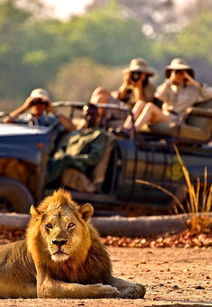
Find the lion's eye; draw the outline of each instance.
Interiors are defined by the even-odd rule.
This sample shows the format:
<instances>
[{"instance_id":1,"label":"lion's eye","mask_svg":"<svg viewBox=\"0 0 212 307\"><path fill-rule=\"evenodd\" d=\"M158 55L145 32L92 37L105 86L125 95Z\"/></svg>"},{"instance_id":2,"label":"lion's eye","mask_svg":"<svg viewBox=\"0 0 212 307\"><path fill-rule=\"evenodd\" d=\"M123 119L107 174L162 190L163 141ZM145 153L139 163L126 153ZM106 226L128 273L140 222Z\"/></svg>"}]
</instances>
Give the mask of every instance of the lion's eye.
<instances>
[{"instance_id":1,"label":"lion's eye","mask_svg":"<svg viewBox=\"0 0 212 307\"><path fill-rule=\"evenodd\" d=\"M45 225L45 227L47 230L52 229L52 225L53 224L49 223Z\"/></svg>"},{"instance_id":2,"label":"lion's eye","mask_svg":"<svg viewBox=\"0 0 212 307\"><path fill-rule=\"evenodd\" d=\"M75 225L74 223L69 223L68 226L69 231L70 230L74 229Z\"/></svg>"}]
</instances>

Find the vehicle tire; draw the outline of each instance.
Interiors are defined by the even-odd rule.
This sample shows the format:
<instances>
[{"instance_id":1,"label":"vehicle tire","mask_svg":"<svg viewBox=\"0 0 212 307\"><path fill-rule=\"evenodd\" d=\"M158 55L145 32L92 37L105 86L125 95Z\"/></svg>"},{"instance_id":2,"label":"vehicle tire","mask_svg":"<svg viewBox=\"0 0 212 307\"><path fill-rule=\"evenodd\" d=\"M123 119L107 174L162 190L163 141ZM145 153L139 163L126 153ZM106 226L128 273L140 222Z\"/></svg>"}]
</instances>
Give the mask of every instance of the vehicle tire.
<instances>
[{"instance_id":1,"label":"vehicle tire","mask_svg":"<svg viewBox=\"0 0 212 307\"><path fill-rule=\"evenodd\" d=\"M0 177L0 206L3 211L10 211L20 213L29 213L30 206L34 203L33 198L29 190L20 182L14 179L7 177L2 177L4 176Z\"/></svg>"}]
</instances>

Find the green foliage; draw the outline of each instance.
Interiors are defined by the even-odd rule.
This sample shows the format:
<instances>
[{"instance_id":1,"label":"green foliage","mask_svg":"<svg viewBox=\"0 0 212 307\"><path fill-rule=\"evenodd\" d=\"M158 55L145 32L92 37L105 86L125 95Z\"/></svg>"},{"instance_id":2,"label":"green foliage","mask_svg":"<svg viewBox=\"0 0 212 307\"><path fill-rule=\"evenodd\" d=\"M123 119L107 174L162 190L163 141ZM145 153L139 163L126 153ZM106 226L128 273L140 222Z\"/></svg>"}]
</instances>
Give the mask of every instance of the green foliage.
<instances>
[{"instance_id":1,"label":"green foliage","mask_svg":"<svg viewBox=\"0 0 212 307\"><path fill-rule=\"evenodd\" d=\"M77 58L76 60L67 65L64 65L60 70L55 80L49 84L49 88L53 96L57 97L62 100L87 101L89 100L92 92L96 87L100 85L104 87L109 90L117 89L120 85L121 81L120 67L110 67L101 65L87 58Z\"/></svg>"},{"instance_id":2,"label":"green foliage","mask_svg":"<svg viewBox=\"0 0 212 307\"><path fill-rule=\"evenodd\" d=\"M187 59L194 68L196 73L197 79L201 81L210 84L212 83L211 68L212 70L212 60L210 52L212 48L212 38L211 34L212 22L212 11L201 11L195 18L176 35L172 37L172 39L168 41L165 38L159 42L154 45L154 52L153 61L154 65L160 70L169 63L172 58L177 57L181 57Z\"/></svg>"},{"instance_id":3,"label":"green foliage","mask_svg":"<svg viewBox=\"0 0 212 307\"><path fill-rule=\"evenodd\" d=\"M67 36L75 57L80 56L84 56L92 58L99 62L109 65L119 65L128 62L133 57L147 56L149 50L150 44L142 33L138 23L134 20L124 18L120 11L116 7L116 9L101 10L93 11L82 17L76 18L66 25L70 30L69 34Z\"/></svg>"},{"instance_id":4,"label":"green foliage","mask_svg":"<svg viewBox=\"0 0 212 307\"><path fill-rule=\"evenodd\" d=\"M211 52L212 46L212 38L211 34L212 24L212 11L202 12L192 21L192 23L185 27L182 31L177 37L175 42L173 46L173 51L180 47L180 53L188 57L199 57L206 58L212 64Z\"/></svg>"},{"instance_id":5,"label":"green foliage","mask_svg":"<svg viewBox=\"0 0 212 307\"><path fill-rule=\"evenodd\" d=\"M20 85L20 74L16 74L16 70L17 71L21 72L23 68L20 62L20 58L21 56L19 48L19 38L21 37L24 25L26 21L30 18L31 14L23 10L17 9L13 1L8 1L0 4L0 64L1 68L0 83L0 87L1 97L9 96L12 89L11 88L10 83Z\"/></svg>"},{"instance_id":6,"label":"green foliage","mask_svg":"<svg viewBox=\"0 0 212 307\"><path fill-rule=\"evenodd\" d=\"M37 19L32 13L16 6L16 1L5 1L0 6L0 60L2 71L0 86L1 97L16 98L24 98L33 87L46 87L56 76L60 68L79 57L86 57L103 64L108 65L117 65L127 63L133 57L148 55L149 44L146 38L142 34L139 26L134 20L126 19L115 4L109 5L107 9L101 10L93 11L81 17L74 18L66 22L50 19Z\"/></svg>"},{"instance_id":7,"label":"green foliage","mask_svg":"<svg viewBox=\"0 0 212 307\"><path fill-rule=\"evenodd\" d=\"M116 1L110 1L109 5L103 9L91 10L82 16L73 18L67 21L45 18L40 0L22 0L25 6L17 7L18 0L1 0L0 5L0 63L1 67L0 84L0 98L9 101L13 99L24 99L33 88L42 87L51 89L56 99L58 95L62 99L88 99L93 89L98 86L104 86L110 90L117 88L121 81L120 66L126 66L133 57L143 57L154 67L161 71L171 58L181 56L193 61L193 65L197 63L204 74L207 68L209 77L212 61L209 51L212 46L212 38L210 34L212 15L210 11L201 13L175 37L158 41L152 41L141 32L142 20L131 19L124 14L121 8L117 6Z\"/></svg>"}]
</instances>

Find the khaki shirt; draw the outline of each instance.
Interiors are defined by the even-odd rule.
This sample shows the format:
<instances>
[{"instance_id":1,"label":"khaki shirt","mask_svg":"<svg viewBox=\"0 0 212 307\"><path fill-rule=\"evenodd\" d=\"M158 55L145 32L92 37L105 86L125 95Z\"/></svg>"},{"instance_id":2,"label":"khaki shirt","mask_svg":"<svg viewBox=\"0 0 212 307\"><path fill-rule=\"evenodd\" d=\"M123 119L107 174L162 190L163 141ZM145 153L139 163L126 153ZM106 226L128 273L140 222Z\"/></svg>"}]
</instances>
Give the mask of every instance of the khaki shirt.
<instances>
[{"instance_id":1,"label":"khaki shirt","mask_svg":"<svg viewBox=\"0 0 212 307\"><path fill-rule=\"evenodd\" d=\"M203 85L203 86L199 88L195 86L191 85L185 85L187 86L181 85L177 86L172 84L171 85L169 81L165 81L164 83L159 86L156 90L155 95L155 97L163 101L162 109L164 114L168 115L169 114L168 109L171 105L173 107L173 111L174 111L179 114L181 114L185 111L187 107L194 105L195 103L199 103L209 99L212 98L212 87L208 87L207 85Z\"/></svg>"}]
</instances>

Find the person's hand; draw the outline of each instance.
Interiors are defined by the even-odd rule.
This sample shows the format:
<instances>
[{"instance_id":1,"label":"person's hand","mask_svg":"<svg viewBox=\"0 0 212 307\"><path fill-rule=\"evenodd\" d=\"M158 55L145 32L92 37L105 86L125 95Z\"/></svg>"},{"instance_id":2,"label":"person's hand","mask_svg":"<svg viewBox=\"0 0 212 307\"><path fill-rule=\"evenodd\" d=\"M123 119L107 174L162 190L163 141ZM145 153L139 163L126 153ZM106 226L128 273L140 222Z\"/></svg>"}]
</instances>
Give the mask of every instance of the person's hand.
<instances>
[{"instance_id":1,"label":"person's hand","mask_svg":"<svg viewBox=\"0 0 212 307\"><path fill-rule=\"evenodd\" d=\"M50 105L50 100L49 102L48 98L32 97L28 97L25 101L23 105L23 109L25 110L29 109L34 105L36 105L36 101L39 99L41 99L42 102L41 103L43 102L45 104L45 108L47 111Z\"/></svg>"},{"instance_id":2,"label":"person's hand","mask_svg":"<svg viewBox=\"0 0 212 307\"><path fill-rule=\"evenodd\" d=\"M140 79L136 81L132 81L132 86L133 84L134 89L142 89L143 88L142 84L141 79Z\"/></svg>"},{"instance_id":3,"label":"person's hand","mask_svg":"<svg viewBox=\"0 0 212 307\"><path fill-rule=\"evenodd\" d=\"M32 97L28 97L25 101L23 105L24 110L26 110L32 107L34 100L38 98Z\"/></svg>"},{"instance_id":4,"label":"person's hand","mask_svg":"<svg viewBox=\"0 0 212 307\"><path fill-rule=\"evenodd\" d=\"M133 83L135 99L137 101L144 101L144 94L143 81L144 81L146 77L146 73L142 72L141 77L140 79L135 82L135 80Z\"/></svg>"},{"instance_id":5,"label":"person's hand","mask_svg":"<svg viewBox=\"0 0 212 307\"><path fill-rule=\"evenodd\" d=\"M170 112L174 110L174 106L172 105L168 105L166 109L168 109L166 110Z\"/></svg>"},{"instance_id":6,"label":"person's hand","mask_svg":"<svg viewBox=\"0 0 212 307\"><path fill-rule=\"evenodd\" d=\"M55 114L56 112L56 111L55 107L53 107L50 101L51 100L45 100L45 101L47 104L46 111L49 113Z\"/></svg>"},{"instance_id":7,"label":"person's hand","mask_svg":"<svg viewBox=\"0 0 212 307\"><path fill-rule=\"evenodd\" d=\"M130 85L132 81L131 78L131 72L129 71L125 71L123 74L123 83L128 84L126 85Z\"/></svg>"},{"instance_id":8,"label":"person's hand","mask_svg":"<svg viewBox=\"0 0 212 307\"><path fill-rule=\"evenodd\" d=\"M184 75L185 80L186 78L187 84L189 84L195 86L199 88L203 87L202 86L201 83L197 82L193 77L192 79L192 75L191 77L185 70Z\"/></svg>"},{"instance_id":9,"label":"person's hand","mask_svg":"<svg viewBox=\"0 0 212 307\"><path fill-rule=\"evenodd\" d=\"M10 116L5 116L2 120L3 123L13 123L13 122Z\"/></svg>"},{"instance_id":10,"label":"person's hand","mask_svg":"<svg viewBox=\"0 0 212 307\"><path fill-rule=\"evenodd\" d=\"M185 80L186 78L187 84L196 85L196 82L185 70L184 75Z\"/></svg>"},{"instance_id":11,"label":"person's hand","mask_svg":"<svg viewBox=\"0 0 212 307\"><path fill-rule=\"evenodd\" d=\"M175 70L172 70L169 78L170 83L175 83L177 79L176 72Z\"/></svg>"}]
</instances>

